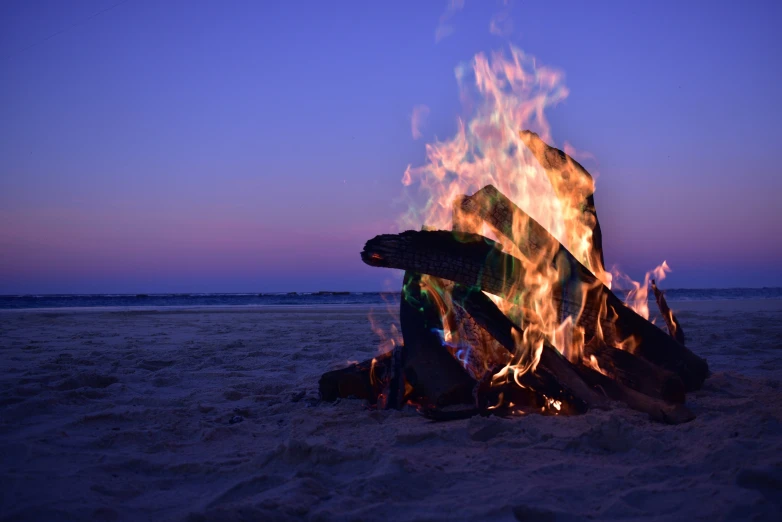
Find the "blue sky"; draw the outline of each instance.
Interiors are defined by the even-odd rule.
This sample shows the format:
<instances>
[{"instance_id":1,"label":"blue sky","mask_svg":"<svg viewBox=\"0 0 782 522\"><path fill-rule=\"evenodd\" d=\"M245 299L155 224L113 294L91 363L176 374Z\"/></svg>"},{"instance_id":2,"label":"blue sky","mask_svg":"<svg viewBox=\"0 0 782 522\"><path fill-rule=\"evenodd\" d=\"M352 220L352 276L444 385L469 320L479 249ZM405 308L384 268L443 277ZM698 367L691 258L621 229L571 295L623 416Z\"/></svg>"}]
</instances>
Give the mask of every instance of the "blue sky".
<instances>
[{"instance_id":1,"label":"blue sky","mask_svg":"<svg viewBox=\"0 0 782 522\"><path fill-rule=\"evenodd\" d=\"M150 0L49 2L9 0L0 7L0 293L45 292L266 291L334 289L375 290L397 276L362 265L358 253L370 236L396 230L404 167L424 163L424 142L452 136L463 113L453 69L477 54L514 45L565 73L570 96L548 113L556 145L567 142L596 156L584 166L598 174L596 202L603 229L607 262L638 278L665 258L672 267L668 287L782 286L782 204L782 175L776 146L782 139L778 86L782 83L782 5L778 2L510 2L465 2L463 9L448 11L448 2L187 2ZM430 107L422 139L412 140L409 118L416 104ZM505 37L489 33L490 20L507 10Z\"/></svg>"}]
</instances>

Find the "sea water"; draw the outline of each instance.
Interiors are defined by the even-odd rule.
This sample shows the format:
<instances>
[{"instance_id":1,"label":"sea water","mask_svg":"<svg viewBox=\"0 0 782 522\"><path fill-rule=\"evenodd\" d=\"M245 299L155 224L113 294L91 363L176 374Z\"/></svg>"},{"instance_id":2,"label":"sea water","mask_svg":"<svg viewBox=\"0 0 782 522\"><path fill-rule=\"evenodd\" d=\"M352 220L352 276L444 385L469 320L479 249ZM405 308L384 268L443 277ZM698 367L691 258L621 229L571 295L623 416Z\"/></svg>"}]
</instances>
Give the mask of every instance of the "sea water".
<instances>
[{"instance_id":1,"label":"sea water","mask_svg":"<svg viewBox=\"0 0 782 522\"><path fill-rule=\"evenodd\" d=\"M122 307L162 308L167 307L208 307L280 305L380 305L399 302L399 293L375 292L351 292L324 291L318 292L262 293L177 293L155 294L51 294L29 295L0 295L0 309ZM665 293L667 300L672 302L681 301L764 299L782 299L782 287L768 288L685 289L666 289ZM620 299L625 297L618 292Z\"/></svg>"}]
</instances>

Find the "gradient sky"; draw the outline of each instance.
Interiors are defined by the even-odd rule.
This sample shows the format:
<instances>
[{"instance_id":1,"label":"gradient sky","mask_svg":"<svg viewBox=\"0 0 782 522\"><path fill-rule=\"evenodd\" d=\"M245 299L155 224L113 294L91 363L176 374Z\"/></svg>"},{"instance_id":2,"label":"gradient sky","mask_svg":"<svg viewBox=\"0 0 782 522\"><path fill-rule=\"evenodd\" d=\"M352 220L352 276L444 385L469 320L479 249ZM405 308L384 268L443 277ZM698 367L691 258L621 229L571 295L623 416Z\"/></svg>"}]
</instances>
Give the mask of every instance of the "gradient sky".
<instances>
[{"instance_id":1,"label":"gradient sky","mask_svg":"<svg viewBox=\"0 0 782 522\"><path fill-rule=\"evenodd\" d=\"M570 96L549 113L554 141L561 147L565 141L597 158L583 164L598 175L596 202L603 230L606 261L637 278L666 258L673 270L666 287L782 286L782 169L778 155L782 136L782 2L530 2L512 1L504 38L488 32L491 19L503 11L502 2L467 0L463 9L448 11L448 2L197 1L111 0L60 1L7 0L0 3L0 293L185 292L239 292L338 289L379 290L399 275L362 265L358 255L365 241L376 234L397 231L404 167L424 163L424 142L452 136L462 112L453 68L476 55L513 44L565 73ZM431 108L421 139L412 139L410 117L416 104Z\"/></svg>"}]
</instances>

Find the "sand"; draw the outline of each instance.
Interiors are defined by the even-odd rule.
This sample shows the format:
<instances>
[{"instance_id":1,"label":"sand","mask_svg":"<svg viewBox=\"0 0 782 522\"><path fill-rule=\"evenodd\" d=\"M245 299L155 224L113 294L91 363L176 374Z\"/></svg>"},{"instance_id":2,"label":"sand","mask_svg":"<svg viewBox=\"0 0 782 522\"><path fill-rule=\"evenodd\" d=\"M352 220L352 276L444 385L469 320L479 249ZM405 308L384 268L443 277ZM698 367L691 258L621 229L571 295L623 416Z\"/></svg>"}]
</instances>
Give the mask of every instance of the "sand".
<instances>
[{"instance_id":1,"label":"sand","mask_svg":"<svg viewBox=\"0 0 782 522\"><path fill-rule=\"evenodd\" d=\"M366 307L275 308L157 311L33 311L0 313L0 520L447 520L780 520L782 511L782 301L674 303L692 348L709 360L713 373L702 390L687 397L697 420L680 426L655 425L643 414L620 408L573 417L476 418L448 423L431 423L412 411L371 411L360 400L318 403L317 380L322 372L373 356L378 341L369 326Z\"/></svg>"}]
</instances>

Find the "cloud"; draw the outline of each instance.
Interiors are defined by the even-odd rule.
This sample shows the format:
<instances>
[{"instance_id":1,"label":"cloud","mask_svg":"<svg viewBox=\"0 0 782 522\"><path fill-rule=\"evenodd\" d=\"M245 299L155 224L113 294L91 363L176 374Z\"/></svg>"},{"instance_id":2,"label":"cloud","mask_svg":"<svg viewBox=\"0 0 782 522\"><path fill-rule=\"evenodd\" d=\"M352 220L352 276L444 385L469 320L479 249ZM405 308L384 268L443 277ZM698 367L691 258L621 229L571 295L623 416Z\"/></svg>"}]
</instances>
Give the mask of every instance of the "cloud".
<instances>
[{"instance_id":1,"label":"cloud","mask_svg":"<svg viewBox=\"0 0 782 522\"><path fill-rule=\"evenodd\" d=\"M413 111L411 117L411 129L413 138L416 139L422 137L421 129L425 123L427 117L430 111L429 107L425 105L418 105L413 108Z\"/></svg>"}]
</instances>

